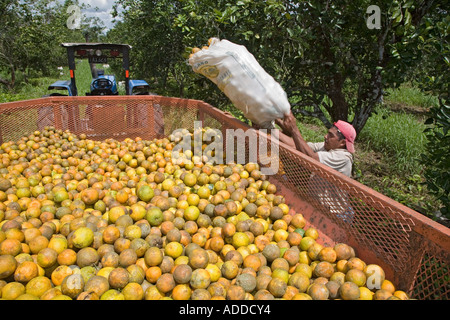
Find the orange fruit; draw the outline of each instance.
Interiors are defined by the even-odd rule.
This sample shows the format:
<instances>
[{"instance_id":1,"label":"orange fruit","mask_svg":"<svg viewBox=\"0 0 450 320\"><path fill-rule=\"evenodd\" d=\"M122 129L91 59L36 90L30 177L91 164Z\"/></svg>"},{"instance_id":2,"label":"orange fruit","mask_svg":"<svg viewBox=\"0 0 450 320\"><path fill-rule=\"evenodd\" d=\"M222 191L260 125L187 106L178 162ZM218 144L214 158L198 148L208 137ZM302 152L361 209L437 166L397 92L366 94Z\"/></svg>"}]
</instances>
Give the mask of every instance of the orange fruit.
<instances>
[{"instance_id":1,"label":"orange fruit","mask_svg":"<svg viewBox=\"0 0 450 320\"><path fill-rule=\"evenodd\" d=\"M364 286L366 283L366 276L364 272L358 269L349 269L345 276L345 281L349 281L354 283L358 285L360 287Z\"/></svg>"},{"instance_id":2,"label":"orange fruit","mask_svg":"<svg viewBox=\"0 0 450 320\"><path fill-rule=\"evenodd\" d=\"M393 294L389 291L385 289L378 289L380 290L376 290L373 296L373 300L386 300L393 296Z\"/></svg>"},{"instance_id":3,"label":"orange fruit","mask_svg":"<svg viewBox=\"0 0 450 320\"><path fill-rule=\"evenodd\" d=\"M107 278L97 275L93 275L85 284L85 288L84 286L85 291L89 292L93 292L97 294L97 296L101 297L104 293L110 289L109 283Z\"/></svg>"},{"instance_id":4,"label":"orange fruit","mask_svg":"<svg viewBox=\"0 0 450 320\"><path fill-rule=\"evenodd\" d=\"M128 283L122 290L121 292L124 296L125 301L126 300L143 300L144 296L144 291L141 285L137 283Z\"/></svg>"},{"instance_id":5,"label":"orange fruit","mask_svg":"<svg viewBox=\"0 0 450 320\"><path fill-rule=\"evenodd\" d=\"M165 246L164 251L165 255L166 255L174 259L178 258L183 252L183 246L181 243L177 242L170 242Z\"/></svg>"},{"instance_id":6,"label":"orange fruit","mask_svg":"<svg viewBox=\"0 0 450 320\"><path fill-rule=\"evenodd\" d=\"M94 239L94 233L90 228L86 227L79 227L74 231L72 239L71 239L74 246L74 247L79 249L88 247L93 243Z\"/></svg>"},{"instance_id":7,"label":"orange fruit","mask_svg":"<svg viewBox=\"0 0 450 320\"><path fill-rule=\"evenodd\" d=\"M351 258L352 256L352 252L353 252L352 248L348 245L344 243L337 243L334 247L333 249L335 250L337 256L337 260L347 260Z\"/></svg>"},{"instance_id":8,"label":"orange fruit","mask_svg":"<svg viewBox=\"0 0 450 320\"><path fill-rule=\"evenodd\" d=\"M206 250L205 250L201 248L199 248L192 250L189 254L189 264L193 269L204 268L208 265L209 260L209 256Z\"/></svg>"},{"instance_id":9,"label":"orange fruit","mask_svg":"<svg viewBox=\"0 0 450 320\"><path fill-rule=\"evenodd\" d=\"M38 266L35 262L29 261L24 261L18 265L14 273L14 279L15 281L25 283L38 276L39 275L39 271Z\"/></svg>"},{"instance_id":10,"label":"orange fruit","mask_svg":"<svg viewBox=\"0 0 450 320\"><path fill-rule=\"evenodd\" d=\"M317 283L313 283L313 284L309 286L306 293L314 300L328 300L329 296L329 292L327 287L323 284Z\"/></svg>"},{"instance_id":11,"label":"orange fruit","mask_svg":"<svg viewBox=\"0 0 450 320\"><path fill-rule=\"evenodd\" d=\"M322 245L316 242L312 244L311 245L307 251L308 256L312 261L317 260L318 260L319 254L323 247Z\"/></svg>"},{"instance_id":12,"label":"orange fruit","mask_svg":"<svg viewBox=\"0 0 450 320\"><path fill-rule=\"evenodd\" d=\"M119 291L115 289L110 289L107 291L102 295L101 294L100 300L125 300L125 296Z\"/></svg>"},{"instance_id":13,"label":"orange fruit","mask_svg":"<svg viewBox=\"0 0 450 320\"><path fill-rule=\"evenodd\" d=\"M209 272L207 270L203 269L195 269L192 273L190 281L190 286L194 289L206 289L209 285L211 281L211 277Z\"/></svg>"},{"instance_id":14,"label":"orange fruit","mask_svg":"<svg viewBox=\"0 0 450 320\"><path fill-rule=\"evenodd\" d=\"M305 293L308 288L310 284L310 279L307 275L300 271L296 271L290 276L288 281L288 285L296 287L300 293Z\"/></svg>"},{"instance_id":15,"label":"orange fruit","mask_svg":"<svg viewBox=\"0 0 450 320\"><path fill-rule=\"evenodd\" d=\"M307 251L312 244L316 242L315 241L314 239L310 237L304 236L301 240L299 246L302 251Z\"/></svg>"},{"instance_id":16,"label":"orange fruit","mask_svg":"<svg viewBox=\"0 0 450 320\"><path fill-rule=\"evenodd\" d=\"M396 297L402 300L408 300L410 299L408 294L406 292L399 290L397 290L392 294Z\"/></svg>"},{"instance_id":17,"label":"orange fruit","mask_svg":"<svg viewBox=\"0 0 450 320\"><path fill-rule=\"evenodd\" d=\"M25 293L26 289L25 290L25 285L19 282L8 282L1 290L2 295L1 298L7 300L14 300L21 295Z\"/></svg>"},{"instance_id":18,"label":"orange fruit","mask_svg":"<svg viewBox=\"0 0 450 320\"><path fill-rule=\"evenodd\" d=\"M121 267L116 267L118 268L115 268L109 273L108 280L110 287L114 289L121 290L128 284L129 280L129 274L127 270L126 269Z\"/></svg>"},{"instance_id":19,"label":"orange fruit","mask_svg":"<svg viewBox=\"0 0 450 320\"><path fill-rule=\"evenodd\" d=\"M358 269L362 271L366 268L366 263L362 260L359 258L355 257L351 257L347 262L347 265L349 269Z\"/></svg>"},{"instance_id":20,"label":"orange fruit","mask_svg":"<svg viewBox=\"0 0 450 320\"><path fill-rule=\"evenodd\" d=\"M48 248L50 248L54 250L59 254L64 250L67 249L68 245L67 239L65 237L57 236L53 236L50 240L48 244Z\"/></svg>"},{"instance_id":21,"label":"orange fruit","mask_svg":"<svg viewBox=\"0 0 450 320\"><path fill-rule=\"evenodd\" d=\"M59 254L58 255L57 260L58 264L63 265L72 265L76 263L77 258L77 254L74 250L70 249L65 249Z\"/></svg>"},{"instance_id":22,"label":"orange fruit","mask_svg":"<svg viewBox=\"0 0 450 320\"><path fill-rule=\"evenodd\" d=\"M239 271L239 266L234 261L230 260L228 260L223 263L221 267L222 275L224 277L227 279L234 279L237 275Z\"/></svg>"},{"instance_id":23,"label":"orange fruit","mask_svg":"<svg viewBox=\"0 0 450 320\"><path fill-rule=\"evenodd\" d=\"M191 205L185 209L184 213L183 218L188 221L193 221L197 220L200 214L200 211L197 206Z\"/></svg>"},{"instance_id":24,"label":"orange fruit","mask_svg":"<svg viewBox=\"0 0 450 320\"><path fill-rule=\"evenodd\" d=\"M20 241L16 239L4 239L0 244L0 255L10 255L15 256L22 252L22 246Z\"/></svg>"},{"instance_id":25,"label":"orange fruit","mask_svg":"<svg viewBox=\"0 0 450 320\"><path fill-rule=\"evenodd\" d=\"M119 265L122 267L126 268L136 263L138 258L136 253L134 249L129 248L122 251L119 256Z\"/></svg>"},{"instance_id":26,"label":"orange fruit","mask_svg":"<svg viewBox=\"0 0 450 320\"><path fill-rule=\"evenodd\" d=\"M188 284L178 284L173 288L172 293L171 295L174 300L188 300L191 298L192 290Z\"/></svg>"},{"instance_id":27,"label":"orange fruit","mask_svg":"<svg viewBox=\"0 0 450 320\"><path fill-rule=\"evenodd\" d=\"M103 241L108 244L113 244L120 236L120 231L116 226L112 225L108 225L102 233Z\"/></svg>"},{"instance_id":28,"label":"orange fruit","mask_svg":"<svg viewBox=\"0 0 450 320\"><path fill-rule=\"evenodd\" d=\"M144 258L145 261L148 266L155 266L160 265L163 259L163 252L157 247L149 247L145 253Z\"/></svg>"},{"instance_id":29,"label":"orange fruit","mask_svg":"<svg viewBox=\"0 0 450 320\"><path fill-rule=\"evenodd\" d=\"M73 274L73 269L66 265L60 265L56 269L55 268L51 274L51 280L54 285L57 286L61 285L62 282L65 277Z\"/></svg>"},{"instance_id":30,"label":"orange fruit","mask_svg":"<svg viewBox=\"0 0 450 320\"><path fill-rule=\"evenodd\" d=\"M394 284L390 281L386 279L381 283L381 285L380 289L385 290L393 295L396 290Z\"/></svg>"},{"instance_id":31,"label":"orange fruit","mask_svg":"<svg viewBox=\"0 0 450 320\"><path fill-rule=\"evenodd\" d=\"M181 284L185 284L189 283L190 280L192 275L192 269L190 265L186 264L178 264L180 265L176 265L173 271L173 276L176 283Z\"/></svg>"},{"instance_id":32,"label":"orange fruit","mask_svg":"<svg viewBox=\"0 0 450 320\"><path fill-rule=\"evenodd\" d=\"M147 212L145 218L150 224L152 226L159 226L163 221L163 211L158 207L152 207L147 210Z\"/></svg>"},{"instance_id":33,"label":"orange fruit","mask_svg":"<svg viewBox=\"0 0 450 320\"><path fill-rule=\"evenodd\" d=\"M87 247L80 249L76 254L76 264L81 268L94 265L100 260L100 257L96 249L95 249L91 247Z\"/></svg>"},{"instance_id":34,"label":"orange fruit","mask_svg":"<svg viewBox=\"0 0 450 320\"><path fill-rule=\"evenodd\" d=\"M108 213L109 222L112 223L116 223L117 220L120 216L125 215L125 211L123 207L121 206L115 206L111 208Z\"/></svg>"},{"instance_id":35,"label":"orange fruit","mask_svg":"<svg viewBox=\"0 0 450 320\"><path fill-rule=\"evenodd\" d=\"M157 279L156 284L157 289L162 293L167 293L173 290L176 285L175 281L172 274L170 273L164 273Z\"/></svg>"},{"instance_id":36,"label":"orange fruit","mask_svg":"<svg viewBox=\"0 0 450 320\"><path fill-rule=\"evenodd\" d=\"M275 277L276 278L272 278L268 284L267 289L275 298L279 298L283 296L285 294L287 287L287 283L283 280L279 278Z\"/></svg>"},{"instance_id":37,"label":"orange fruit","mask_svg":"<svg viewBox=\"0 0 450 320\"><path fill-rule=\"evenodd\" d=\"M245 257L243 261L243 266L246 268L251 268L256 272L258 272L262 264L261 259L254 254L250 254Z\"/></svg>"},{"instance_id":38,"label":"orange fruit","mask_svg":"<svg viewBox=\"0 0 450 320\"><path fill-rule=\"evenodd\" d=\"M83 292L84 284L84 280L81 274L79 274L75 273L64 278L62 283L61 284L61 290L62 294L67 296L71 298L71 299L75 299Z\"/></svg>"},{"instance_id":39,"label":"orange fruit","mask_svg":"<svg viewBox=\"0 0 450 320\"><path fill-rule=\"evenodd\" d=\"M7 254L5 254L0 256L0 279L4 279L7 278L14 273L18 264L16 259L15 259L13 255Z\"/></svg>"},{"instance_id":40,"label":"orange fruit","mask_svg":"<svg viewBox=\"0 0 450 320\"><path fill-rule=\"evenodd\" d=\"M360 298L359 296L358 300L373 300L373 297L374 293L366 287L361 287L359 288L360 292Z\"/></svg>"},{"instance_id":41,"label":"orange fruit","mask_svg":"<svg viewBox=\"0 0 450 320\"><path fill-rule=\"evenodd\" d=\"M311 227L307 229L306 228L304 236L306 237L310 237L314 239L315 240L317 240L319 236L318 230L316 228L312 227Z\"/></svg>"},{"instance_id":42,"label":"orange fruit","mask_svg":"<svg viewBox=\"0 0 450 320\"><path fill-rule=\"evenodd\" d=\"M145 218L147 212L145 208L142 204L138 203L134 203L136 204L131 205L130 209L131 209L130 217L136 222L140 220Z\"/></svg>"},{"instance_id":43,"label":"orange fruit","mask_svg":"<svg viewBox=\"0 0 450 320\"><path fill-rule=\"evenodd\" d=\"M360 291L359 287L355 283L347 281L341 285L339 289L339 293L340 297L344 300L355 300L359 298L360 296Z\"/></svg>"},{"instance_id":44,"label":"orange fruit","mask_svg":"<svg viewBox=\"0 0 450 320\"><path fill-rule=\"evenodd\" d=\"M315 266L313 274L317 277L323 277L328 279L332 276L334 272L334 268L332 264L330 262L326 261L321 261Z\"/></svg>"},{"instance_id":45,"label":"orange fruit","mask_svg":"<svg viewBox=\"0 0 450 320\"><path fill-rule=\"evenodd\" d=\"M247 293L251 293L256 287L257 282L256 277L255 275L248 273L242 273L236 277L236 285L237 285L243 288Z\"/></svg>"},{"instance_id":46,"label":"orange fruit","mask_svg":"<svg viewBox=\"0 0 450 320\"><path fill-rule=\"evenodd\" d=\"M145 202L147 202L151 201L154 196L154 190L148 185L142 185L142 186L138 188L136 194L139 198L141 200Z\"/></svg>"},{"instance_id":47,"label":"orange fruit","mask_svg":"<svg viewBox=\"0 0 450 320\"><path fill-rule=\"evenodd\" d=\"M53 249L49 248L43 248L37 255L37 264L43 268L48 268L56 264L57 262L58 253Z\"/></svg>"},{"instance_id":48,"label":"orange fruit","mask_svg":"<svg viewBox=\"0 0 450 320\"><path fill-rule=\"evenodd\" d=\"M326 261L332 263L336 262L337 256L336 252L333 248L329 247L325 247L319 252L318 257L318 259L322 261Z\"/></svg>"},{"instance_id":49,"label":"orange fruit","mask_svg":"<svg viewBox=\"0 0 450 320\"><path fill-rule=\"evenodd\" d=\"M145 272L145 276L148 282L155 284L159 278L162 274L161 268L160 268L157 266L151 266L153 267L149 267Z\"/></svg>"},{"instance_id":50,"label":"orange fruit","mask_svg":"<svg viewBox=\"0 0 450 320\"><path fill-rule=\"evenodd\" d=\"M162 299L165 295L157 289L156 285L151 285L153 286L148 287L146 291L145 290L144 299L147 300L158 300Z\"/></svg>"},{"instance_id":51,"label":"orange fruit","mask_svg":"<svg viewBox=\"0 0 450 320\"><path fill-rule=\"evenodd\" d=\"M227 301L228 300L244 300L245 296L245 292L244 288L238 285L232 285L228 288L226 296Z\"/></svg>"},{"instance_id":52,"label":"orange fruit","mask_svg":"<svg viewBox=\"0 0 450 320\"><path fill-rule=\"evenodd\" d=\"M40 298L42 300L50 300L59 295L62 295L62 293L59 288L55 287L53 287L45 292Z\"/></svg>"},{"instance_id":53,"label":"orange fruit","mask_svg":"<svg viewBox=\"0 0 450 320\"><path fill-rule=\"evenodd\" d=\"M30 294L39 298L41 298L41 297L44 293L52 288L52 283L49 278L48 278L44 276L39 276L32 279L27 283L25 287L27 295L28 294Z\"/></svg>"}]
</instances>

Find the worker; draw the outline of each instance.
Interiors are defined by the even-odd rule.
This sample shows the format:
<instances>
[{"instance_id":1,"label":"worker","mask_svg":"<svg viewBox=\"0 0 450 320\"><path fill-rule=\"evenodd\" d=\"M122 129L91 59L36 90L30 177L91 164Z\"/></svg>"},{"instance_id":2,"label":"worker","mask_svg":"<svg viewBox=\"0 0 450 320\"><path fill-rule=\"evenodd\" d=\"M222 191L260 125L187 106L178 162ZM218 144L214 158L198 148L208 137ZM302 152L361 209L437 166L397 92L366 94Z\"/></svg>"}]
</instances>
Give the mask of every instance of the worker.
<instances>
[{"instance_id":1,"label":"worker","mask_svg":"<svg viewBox=\"0 0 450 320\"><path fill-rule=\"evenodd\" d=\"M276 121L285 134L292 137L295 148L299 151L324 164L340 172L349 177L351 176L353 160L354 147L354 143L356 136L356 132L354 128L350 123L340 120L334 123L325 136L325 141L317 143L306 142L302 136L297 126L295 117L291 111L283 120ZM280 138L284 143L283 139L284 138Z\"/></svg>"},{"instance_id":2,"label":"worker","mask_svg":"<svg viewBox=\"0 0 450 320\"><path fill-rule=\"evenodd\" d=\"M294 145L297 150L349 177L351 176L353 160L354 146L354 141L356 137L356 132L352 125L344 121L340 120L334 123L325 136L325 142L315 143L306 142L302 136L297 126L295 117L291 111L283 120L277 120L276 122L286 134L292 137L292 140L284 141L282 135L280 135L280 140ZM349 201L349 196L346 191L324 179L316 173L312 173L308 185L308 193L311 198L317 200L323 207L346 223L352 223L355 217L355 213Z\"/></svg>"}]
</instances>

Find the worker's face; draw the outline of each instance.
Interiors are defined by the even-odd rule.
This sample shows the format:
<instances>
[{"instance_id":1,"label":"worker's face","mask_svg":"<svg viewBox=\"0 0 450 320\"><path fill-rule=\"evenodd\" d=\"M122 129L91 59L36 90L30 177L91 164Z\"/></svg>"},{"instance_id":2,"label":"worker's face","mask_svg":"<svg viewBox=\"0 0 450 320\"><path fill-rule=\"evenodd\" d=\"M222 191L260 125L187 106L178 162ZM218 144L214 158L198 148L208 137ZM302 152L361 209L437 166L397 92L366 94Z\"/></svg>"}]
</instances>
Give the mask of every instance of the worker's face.
<instances>
[{"instance_id":1,"label":"worker's face","mask_svg":"<svg viewBox=\"0 0 450 320\"><path fill-rule=\"evenodd\" d=\"M344 148L345 148L345 139L341 139L340 140L338 131L336 127L331 127L328 131L324 138L325 138L325 142L324 147L327 151L335 149Z\"/></svg>"}]
</instances>

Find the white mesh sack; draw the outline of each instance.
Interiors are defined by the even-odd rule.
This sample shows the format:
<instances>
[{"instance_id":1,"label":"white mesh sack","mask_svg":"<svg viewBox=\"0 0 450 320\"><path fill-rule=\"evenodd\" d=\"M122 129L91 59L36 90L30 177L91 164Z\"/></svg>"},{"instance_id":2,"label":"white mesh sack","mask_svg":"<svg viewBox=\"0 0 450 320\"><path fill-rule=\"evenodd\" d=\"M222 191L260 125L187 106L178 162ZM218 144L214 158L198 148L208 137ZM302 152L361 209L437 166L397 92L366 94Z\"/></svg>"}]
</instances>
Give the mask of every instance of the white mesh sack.
<instances>
[{"instance_id":1,"label":"white mesh sack","mask_svg":"<svg viewBox=\"0 0 450 320\"><path fill-rule=\"evenodd\" d=\"M244 116L262 128L267 129L274 128L274 119L283 119L290 111L290 105L287 98L287 95L278 82L264 70L249 51L244 46L235 44L225 39L220 40L216 38L211 38L209 47L201 50L192 55L189 59L189 63L192 67L193 71L203 75L216 84L221 91L228 97L235 106L244 113Z\"/></svg>"}]
</instances>

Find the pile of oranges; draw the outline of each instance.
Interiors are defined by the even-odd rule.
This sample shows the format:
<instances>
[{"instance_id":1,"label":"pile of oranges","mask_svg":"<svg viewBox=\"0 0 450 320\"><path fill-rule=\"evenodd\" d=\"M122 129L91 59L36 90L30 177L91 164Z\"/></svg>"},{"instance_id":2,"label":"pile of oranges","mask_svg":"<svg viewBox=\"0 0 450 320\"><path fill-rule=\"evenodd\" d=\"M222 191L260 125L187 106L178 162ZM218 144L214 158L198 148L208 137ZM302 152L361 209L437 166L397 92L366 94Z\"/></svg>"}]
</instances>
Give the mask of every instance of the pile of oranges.
<instances>
[{"instance_id":1,"label":"pile of oranges","mask_svg":"<svg viewBox=\"0 0 450 320\"><path fill-rule=\"evenodd\" d=\"M167 138L150 140L134 139L93 141L82 135L47 127L15 141L2 143L0 150L0 299L12 300L143 300L166 299L180 300L345 299L409 299L408 295L393 286L379 266L366 263L357 257L352 247L342 243L329 248L318 243L319 232L309 225L301 213L295 212L285 203L285 199L261 172L258 164L213 164L192 162L192 152L184 151L186 161L172 163L171 153L177 141ZM376 272L378 285L371 280Z\"/></svg>"}]
</instances>

